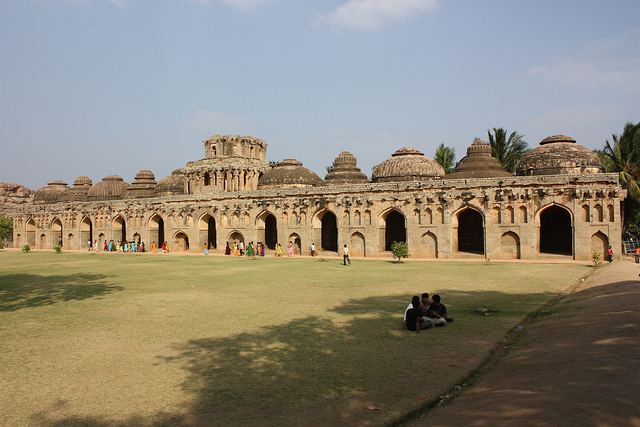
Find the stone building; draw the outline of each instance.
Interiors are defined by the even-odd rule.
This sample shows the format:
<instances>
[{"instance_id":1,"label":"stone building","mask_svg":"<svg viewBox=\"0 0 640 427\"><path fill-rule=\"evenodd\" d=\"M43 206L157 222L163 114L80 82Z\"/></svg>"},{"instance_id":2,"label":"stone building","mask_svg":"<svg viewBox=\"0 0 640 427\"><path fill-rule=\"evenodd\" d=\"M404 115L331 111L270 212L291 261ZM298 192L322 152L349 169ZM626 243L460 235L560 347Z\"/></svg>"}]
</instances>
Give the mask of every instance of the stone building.
<instances>
[{"instance_id":1,"label":"stone building","mask_svg":"<svg viewBox=\"0 0 640 427\"><path fill-rule=\"evenodd\" d=\"M456 172L445 176L442 167L415 148L402 148L374 168L370 181L356 165L356 159L350 152L341 152L324 180L295 160L289 158L272 167L266 160L266 142L249 136L215 135L204 142L205 158L191 162L156 183L153 172L141 169L131 185L118 176L108 176L95 184L86 176L77 177L72 188L62 181L53 181L36 192L33 205L22 205L13 209L15 246L29 245L36 248L52 248L62 238L64 250L82 249L90 239L102 248L105 241L143 241L149 249L153 242L167 242L170 251L200 252L205 245L213 252L223 253L227 242L262 242L270 249L293 242L297 254L308 255L311 242L325 255L337 254L344 244L349 245L353 257L389 257L392 241L406 241L412 258L538 259L555 256L589 261L593 250L604 254L610 244L617 259L621 253L621 203L626 195L615 174L605 174L596 155L567 136L548 137L522 159L514 176L504 170L492 155L490 145L478 140L471 145Z\"/></svg>"}]
</instances>

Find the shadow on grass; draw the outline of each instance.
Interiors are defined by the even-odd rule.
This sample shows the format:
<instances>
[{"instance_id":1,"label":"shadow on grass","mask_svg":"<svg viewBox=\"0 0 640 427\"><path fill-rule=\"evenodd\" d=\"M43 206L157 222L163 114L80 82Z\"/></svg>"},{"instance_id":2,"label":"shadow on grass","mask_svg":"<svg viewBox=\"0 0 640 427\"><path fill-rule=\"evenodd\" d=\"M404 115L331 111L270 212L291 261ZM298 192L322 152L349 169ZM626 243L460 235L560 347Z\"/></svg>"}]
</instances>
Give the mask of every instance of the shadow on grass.
<instances>
[{"instance_id":1,"label":"shadow on grass","mask_svg":"<svg viewBox=\"0 0 640 427\"><path fill-rule=\"evenodd\" d=\"M24 274L8 274L0 277L0 311L15 311L23 308L44 306L71 300L82 300L121 291L125 288L119 286L104 284L106 276L98 274L46 275Z\"/></svg>"},{"instance_id":2,"label":"shadow on grass","mask_svg":"<svg viewBox=\"0 0 640 427\"><path fill-rule=\"evenodd\" d=\"M281 325L260 327L259 306L238 307L247 314L242 321L254 325L257 331L223 338L207 338L192 340L173 346L178 355L159 358L166 363L175 363L187 372L187 379L182 385L185 391L195 398L185 408L186 414L161 413L144 421L136 417L121 421L74 417L49 422L45 413L34 417L39 425L55 426L152 425L158 426L171 425L381 425L401 416L427 394L423 388L416 390L416 374L428 368L443 372L430 374L434 393L467 372L448 372L438 366L449 367L456 348L442 347L430 350L431 342L440 345L447 341L446 331L464 324L464 319L442 329L426 331L419 335L395 332L401 326L402 312L411 299L411 295L400 295L354 299L329 311L339 319L313 316L297 319ZM497 292L451 292L446 295L450 301L465 301L458 313L469 312L467 305L475 305L478 299L518 299L514 295ZM386 410L366 410L369 405L381 406ZM546 294L522 297L548 299ZM405 405L399 409L393 405L402 400ZM474 317L464 314L470 322ZM340 322L341 314L348 320ZM517 312L523 316L522 306ZM484 355L479 355L476 365Z\"/></svg>"}]
</instances>

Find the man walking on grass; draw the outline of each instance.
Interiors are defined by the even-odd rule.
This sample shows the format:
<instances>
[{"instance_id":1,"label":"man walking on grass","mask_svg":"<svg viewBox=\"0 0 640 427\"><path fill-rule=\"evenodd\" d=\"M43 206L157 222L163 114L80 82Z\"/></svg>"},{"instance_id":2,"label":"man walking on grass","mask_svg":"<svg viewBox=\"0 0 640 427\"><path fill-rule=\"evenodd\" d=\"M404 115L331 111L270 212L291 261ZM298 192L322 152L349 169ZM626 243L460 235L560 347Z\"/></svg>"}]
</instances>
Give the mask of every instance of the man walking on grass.
<instances>
[{"instance_id":1,"label":"man walking on grass","mask_svg":"<svg viewBox=\"0 0 640 427\"><path fill-rule=\"evenodd\" d=\"M349 249L346 244L344 244L343 251L343 261L344 265L350 265L349 253Z\"/></svg>"}]
</instances>

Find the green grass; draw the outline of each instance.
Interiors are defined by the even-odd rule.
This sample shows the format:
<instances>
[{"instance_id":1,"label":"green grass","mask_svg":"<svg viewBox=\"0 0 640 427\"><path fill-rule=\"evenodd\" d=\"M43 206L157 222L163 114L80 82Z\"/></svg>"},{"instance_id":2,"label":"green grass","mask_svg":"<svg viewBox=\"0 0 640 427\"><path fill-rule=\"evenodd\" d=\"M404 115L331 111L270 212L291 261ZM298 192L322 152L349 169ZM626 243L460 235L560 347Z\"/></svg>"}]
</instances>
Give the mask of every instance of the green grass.
<instances>
[{"instance_id":1,"label":"green grass","mask_svg":"<svg viewBox=\"0 0 640 427\"><path fill-rule=\"evenodd\" d=\"M456 380L473 370L511 327L592 270L589 266L574 264L481 263L356 261L346 268L336 259L320 262L316 259L256 258L114 254L91 254L2 251L0 255L0 383L5 402L0 407L0 425L71 425L290 424L383 424L397 418L457 384ZM455 323L418 334L396 331L412 295L424 292L439 293ZM485 304L496 314L481 317L475 309ZM382 409L368 412L369 405Z\"/></svg>"}]
</instances>

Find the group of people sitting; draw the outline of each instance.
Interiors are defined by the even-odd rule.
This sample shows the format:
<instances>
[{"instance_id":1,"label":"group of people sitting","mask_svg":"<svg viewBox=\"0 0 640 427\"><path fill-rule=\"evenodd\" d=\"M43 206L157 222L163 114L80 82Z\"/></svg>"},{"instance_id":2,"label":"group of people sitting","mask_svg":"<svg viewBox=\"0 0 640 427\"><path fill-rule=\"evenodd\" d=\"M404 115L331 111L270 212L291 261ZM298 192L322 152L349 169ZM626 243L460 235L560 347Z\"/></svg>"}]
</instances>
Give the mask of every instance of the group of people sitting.
<instances>
[{"instance_id":1,"label":"group of people sitting","mask_svg":"<svg viewBox=\"0 0 640 427\"><path fill-rule=\"evenodd\" d=\"M401 330L407 329L418 333L422 330L438 326L445 326L448 322L452 322L453 318L448 317L445 305L440 302L441 298L438 294L434 294L430 302L428 293L423 293L421 298L416 295L412 298L412 302L407 307L404 314L404 321Z\"/></svg>"}]
</instances>

